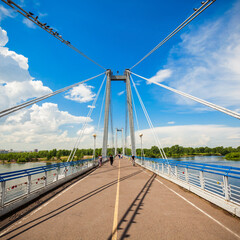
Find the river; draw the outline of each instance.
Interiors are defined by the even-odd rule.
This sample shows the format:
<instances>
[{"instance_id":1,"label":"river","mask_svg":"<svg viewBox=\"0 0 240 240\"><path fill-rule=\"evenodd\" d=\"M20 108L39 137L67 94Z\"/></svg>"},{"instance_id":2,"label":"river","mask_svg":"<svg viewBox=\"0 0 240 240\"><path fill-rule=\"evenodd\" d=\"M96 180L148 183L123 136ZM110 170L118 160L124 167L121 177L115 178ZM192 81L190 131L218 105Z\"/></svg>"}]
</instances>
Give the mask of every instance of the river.
<instances>
[{"instance_id":1,"label":"river","mask_svg":"<svg viewBox=\"0 0 240 240\"><path fill-rule=\"evenodd\" d=\"M192 162L205 163L212 164L229 166L238 167L240 168L240 161L232 161L226 160L221 156L195 156L193 157L189 157L175 158L175 160L189 161ZM10 172L20 170L36 167L43 166L51 164L52 163L36 162L30 162L26 163L12 163L0 164L0 173L6 172Z\"/></svg>"},{"instance_id":2,"label":"river","mask_svg":"<svg viewBox=\"0 0 240 240\"><path fill-rule=\"evenodd\" d=\"M20 170L31 168L43 166L45 166L53 163L37 162L28 162L26 163L12 163L0 164L0 173L10 172Z\"/></svg>"}]
</instances>

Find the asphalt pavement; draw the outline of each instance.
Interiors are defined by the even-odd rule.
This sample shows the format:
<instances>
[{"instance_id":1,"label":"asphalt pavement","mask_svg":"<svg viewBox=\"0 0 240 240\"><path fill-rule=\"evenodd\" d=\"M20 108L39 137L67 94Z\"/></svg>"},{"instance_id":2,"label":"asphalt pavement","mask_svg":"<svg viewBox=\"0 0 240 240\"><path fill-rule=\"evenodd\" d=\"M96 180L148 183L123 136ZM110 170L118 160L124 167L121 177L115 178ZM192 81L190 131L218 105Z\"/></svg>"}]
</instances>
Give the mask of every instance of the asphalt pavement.
<instances>
[{"instance_id":1,"label":"asphalt pavement","mask_svg":"<svg viewBox=\"0 0 240 240\"><path fill-rule=\"evenodd\" d=\"M232 215L190 192L138 166L132 166L131 162L127 158L121 159L117 157L114 161L113 166L108 162L80 180L76 182L22 218L4 229L1 233L1 239L29 239L33 240L48 239L75 239L79 240L124 239L154 239L168 240L179 239L206 239L227 240L240 239L240 220Z\"/></svg>"}]
</instances>

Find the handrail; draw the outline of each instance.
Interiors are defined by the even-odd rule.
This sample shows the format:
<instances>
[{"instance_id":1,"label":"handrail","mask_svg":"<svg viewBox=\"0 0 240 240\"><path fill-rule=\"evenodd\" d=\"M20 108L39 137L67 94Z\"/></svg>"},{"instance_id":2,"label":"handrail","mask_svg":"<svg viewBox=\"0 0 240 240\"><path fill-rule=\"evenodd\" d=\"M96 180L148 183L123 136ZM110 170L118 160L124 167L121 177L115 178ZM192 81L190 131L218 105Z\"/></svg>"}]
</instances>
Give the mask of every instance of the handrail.
<instances>
[{"instance_id":1,"label":"handrail","mask_svg":"<svg viewBox=\"0 0 240 240\"><path fill-rule=\"evenodd\" d=\"M58 168L62 168L70 166L75 165L94 160L94 158L90 158L92 159L87 159L69 162L65 162L47 165L45 166L36 167L22 170L12 171L13 172L0 173L0 182L16 179L32 175L38 174L44 172L51 171Z\"/></svg>"},{"instance_id":2,"label":"handrail","mask_svg":"<svg viewBox=\"0 0 240 240\"><path fill-rule=\"evenodd\" d=\"M151 161L159 163L168 164L168 165L182 167L194 170L197 170L214 174L240 179L240 168L238 167L227 166L211 164L195 162L181 161L176 160L172 160L168 159L167 162L165 159L157 158L152 158L144 157L144 160L147 161ZM140 155L136 157L139 159L141 159Z\"/></svg>"}]
</instances>

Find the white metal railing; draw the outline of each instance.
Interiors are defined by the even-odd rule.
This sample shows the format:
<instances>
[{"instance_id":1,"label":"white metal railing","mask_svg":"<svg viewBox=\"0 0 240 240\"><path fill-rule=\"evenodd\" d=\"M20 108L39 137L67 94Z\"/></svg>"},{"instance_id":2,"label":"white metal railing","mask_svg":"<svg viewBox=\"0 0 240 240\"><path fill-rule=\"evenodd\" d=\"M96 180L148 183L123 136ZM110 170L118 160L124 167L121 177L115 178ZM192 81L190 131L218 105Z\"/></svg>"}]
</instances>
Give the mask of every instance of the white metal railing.
<instances>
[{"instance_id":1,"label":"white metal railing","mask_svg":"<svg viewBox=\"0 0 240 240\"><path fill-rule=\"evenodd\" d=\"M157 174L172 180L180 185L183 183L188 186L193 186L201 191L205 193L209 193L222 199L228 202L235 204L240 207L240 175L240 168L234 167L211 164L197 163L182 161L161 159L151 158L143 158L145 159L136 158L136 163L148 169ZM240 208L239 209L240 214Z\"/></svg>"},{"instance_id":2,"label":"white metal railing","mask_svg":"<svg viewBox=\"0 0 240 240\"><path fill-rule=\"evenodd\" d=\"M69 176L77 175L86 170L92 168L97 165L96 160L92 159L83 160L61 163L53 164L45 166L10 172L4 173L0 173L0 209L3 209L6 205L10 205L14 202L19 201L23 198L25 198L36 192L41 191L45 188L59 182L59 181L64 182L64 179L69 179Z\"/></svg>"}]
</instances>

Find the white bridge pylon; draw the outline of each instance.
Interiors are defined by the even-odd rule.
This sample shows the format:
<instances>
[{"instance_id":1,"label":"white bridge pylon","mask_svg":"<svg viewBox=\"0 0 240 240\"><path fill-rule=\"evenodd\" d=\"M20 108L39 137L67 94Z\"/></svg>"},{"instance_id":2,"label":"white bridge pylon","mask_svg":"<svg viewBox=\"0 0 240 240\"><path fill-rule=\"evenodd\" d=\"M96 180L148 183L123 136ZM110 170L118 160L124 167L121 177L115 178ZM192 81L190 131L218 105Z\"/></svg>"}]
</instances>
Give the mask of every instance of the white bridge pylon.
<instances>
[{"instance_id":1,"label":"white bridge pylon","mask_svg":"<svg viewBox=\"0 0 240 240\"><path fill-rule=\"evenodd\" d=\"M133 117L132 98L131 93L130 78L130 74L128 70L125 70L124 75L113 75L110 69L106 71L107 78L106 89L105 105L104 126L103 144L102 151L102 157L107 157L108 134L109 118L110 103L111 89L111 82L114 81L124 81L126 84L127 102L129 121L130 130L131 146L131 151L132 155L136 155L135 138L134 124Z\"/></svg>"},{"instance_id":2,"label":"white bridge pylon","mask_svg":"<svg viewBox=\"0 0 240 240\"><path fill-rule=\"evenodd\" d=\"M118 153L117 151L118 145L118 132L121 132L122 146L122 154L125 155L125 147L123 133L123 128L120 129L116 128L116 133L115 148L115 155L119 154Z\"/></svg>"}]
</instances>

